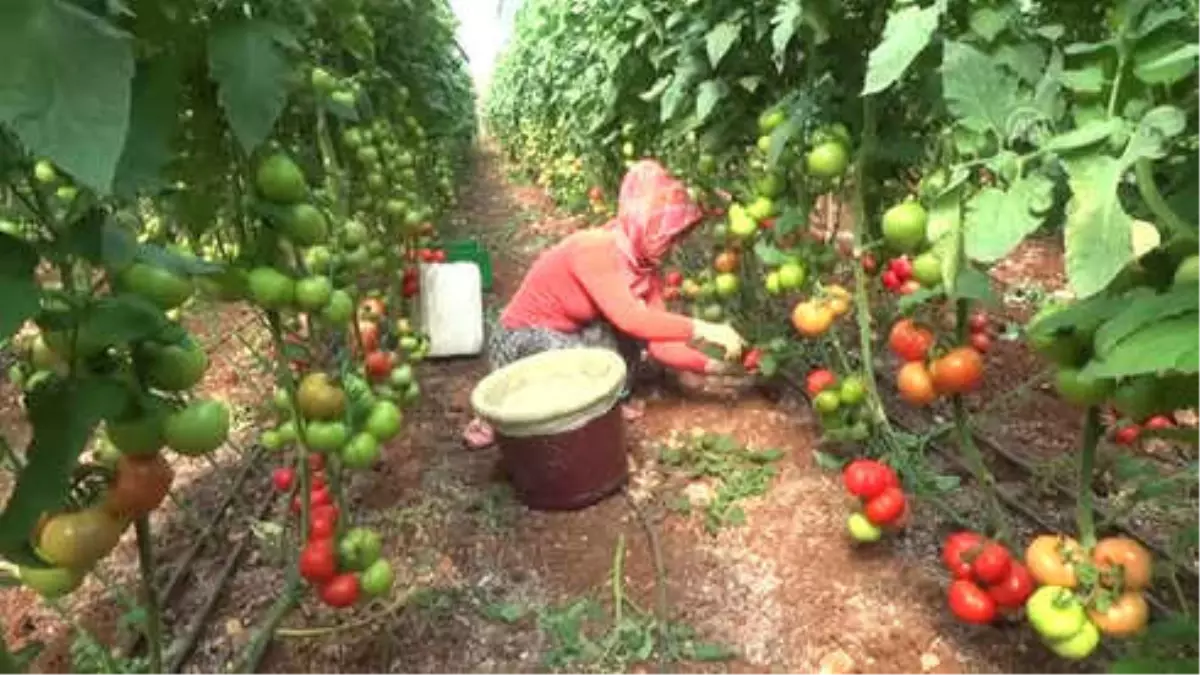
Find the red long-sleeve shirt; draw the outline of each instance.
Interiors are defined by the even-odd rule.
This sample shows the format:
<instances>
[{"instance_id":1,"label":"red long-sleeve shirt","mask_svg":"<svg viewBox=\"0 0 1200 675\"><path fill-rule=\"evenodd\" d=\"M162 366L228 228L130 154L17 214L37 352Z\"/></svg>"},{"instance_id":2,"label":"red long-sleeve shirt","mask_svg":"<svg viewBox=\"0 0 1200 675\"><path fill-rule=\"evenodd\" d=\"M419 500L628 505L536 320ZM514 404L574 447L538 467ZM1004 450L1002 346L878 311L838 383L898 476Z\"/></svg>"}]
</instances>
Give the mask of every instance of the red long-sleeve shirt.
<instances>
[{"instance_id":1,"label":"red long-sleeve shirt","mask_svg":"<svg viewBox=\"0 0 1200 675\"><path fill-rule=\"evenodd\" d=\"M505 328L542 327L568 333L576 332L598 319L608 320L621 333L647 343L647 349L652 358L669 367L703 373L709 358L687 344L692 334L692 319L667 311L658 289L654 288L643 298L637 297L631 289L614 235L610 231L592 230L571 235L538 257L499 319Z\"/></svg>"}]
</instances>

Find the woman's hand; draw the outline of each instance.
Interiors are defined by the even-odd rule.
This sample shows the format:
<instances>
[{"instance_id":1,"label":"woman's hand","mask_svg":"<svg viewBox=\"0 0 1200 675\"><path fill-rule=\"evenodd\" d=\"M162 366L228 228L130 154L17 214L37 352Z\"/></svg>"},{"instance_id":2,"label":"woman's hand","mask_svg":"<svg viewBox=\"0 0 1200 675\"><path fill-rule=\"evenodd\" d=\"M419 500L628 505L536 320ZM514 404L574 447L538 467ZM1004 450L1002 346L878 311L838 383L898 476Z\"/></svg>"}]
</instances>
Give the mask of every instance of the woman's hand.
<instances>
[{"instance_id":1,"label":"woman's hand","mask_svg":"<svg viewBox=\"0 0 1200 675\"><path fill-rule=\"evenodd\" d=\"M693 338L720 346L725 352L726 360L733 361L740 357L745 343L743 338L729 324L721 324L700 320L693 320Z\"/></svg>"}]
</instances>

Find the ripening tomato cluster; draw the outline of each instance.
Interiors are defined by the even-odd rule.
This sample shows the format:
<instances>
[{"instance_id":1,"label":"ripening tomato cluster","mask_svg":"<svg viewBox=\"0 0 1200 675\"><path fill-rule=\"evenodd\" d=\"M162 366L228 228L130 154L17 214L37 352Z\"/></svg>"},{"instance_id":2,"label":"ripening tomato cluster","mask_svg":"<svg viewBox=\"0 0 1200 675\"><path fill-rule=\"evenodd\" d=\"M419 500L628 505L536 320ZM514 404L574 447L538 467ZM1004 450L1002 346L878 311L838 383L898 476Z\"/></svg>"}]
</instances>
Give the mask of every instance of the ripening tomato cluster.
<instances>
[{"instance_id":1,"label":"ripening tomato cluster","mask_svg":"<svg viewBox=\"0 0 1200 675\"><path fill-rule=\"evenodd\" d=\"M975 391L981 385L984 372L984 363L981 353L973 346L961 346L953 348L931 361L927 360L937 341L932 331L910 319L901 319L894 324L889 334L889 348L903 363L897 374L897 385L901 397L907 402L916 406L926 406L934 402L939 396L963 394Z\"/></svg>"},{"instance_id":2,"label":"ripening tomato cluster","mask_svg":"<svg viewBox=\"0 0 1200 675\"><path fill-rule=\"evenodd\" d=\"M798 303L793 310L791 317L792 324L798 333L805 337L814 338L825 334L836 319L847 314L851 308L852 296L848 290L836 283L822 286L817 296Z\"/></svg>"},{"instance_id":3,"label":"ripening tomato cluster","mask_svg":"<svg viewBox=\"0 0 1200 675\"><path fill-rule=\"evenodd\" d=\"M867 387L865 379L861 375L853 374L840 378L829 369L819 368L810 372L807 377L805 387L823 428L827 430L840 429L848 429L850 441L865 441L870 434L869 419L870 411L864 404L867 397Z\"/></svg>"},{"instance_id":4,"label":"ripening tomato cluster","mask_svg":"<svg viewBox=\"0 0 1200 675\"><path fill-rule=\"evenodd\" d=\"M913 278L913 263L907 255L901 255L888 261L880 277L882 283L886 289L900 295L908 295L921 288L920 282ZM870 266L874 267L874 258Z\"/></svg>"},{"instance_id":5,"label":"ripening tomato cluster","mask_svg":"<svg viewBox=\"0 0 1200 675\"><path fill-rule=\"evenodd\" d=\"M447 255L444 250L433 248L423 248L418 250L418 258L422 263L431 264L445 263L447 260Z\"/></svg>"},{"instance_id":6,"label":"ripening tomato cluster","mask_svg":"<svg viewBox=\"0 0 1200 675\"><path fill-rule=\"evenodd\" d=\"M904 493L897 475L890 467L876 460L859 459L851 462L843 469L842 477L844 485L850 494L859 500L860 510L856 510L847 521L848 532L855 541L863 543L875 542L881 540L885 528L901 528L908 512L907 498Z\"/></svg>"},{"instance_id":7,"label":"ripening tomato cluster","mask_svg":"<svg viewBox=\"0 0 1200 675\"><path fill-rule=\"evenodd\" d=\"M1175 428L1176 424L1169 415L1155 415L1140 425L1132 422L1126 422L1115 427L1112 432L1113 441L1119 445L1128 446L1134 445L1140 438L1143 430L1156 431Z\"/></svg>"},{"instance_id":8,"label":"ripening tomato cluster","mask_svg":"<svg viewBox=\"0 0 1200 675\"><path fill-rule=\"evenodd\" d=\"M983 625L992 623L1000 614L1019 611L1034 590L1037 583L1024 564L1013 559L1008 549L998 542L990 540L976 532L962 531L951 535L943 542L942 561L953 577L948 592L949 606L953 614L963 622Z\"/></svg>"},{"instance_id":9,"label":"ripening tomato cluster","mask_svg":"<svg viewBox=\"0 0 1200 675\"><path fill-rule=\"evenodd\" d=\"M1094 651L1103 635L1120 638L1138 635L1149 622L1149 607L1143 594L1152 579L1152 556L1140 543L1125 537L1112 537L1099 540L1089 553L1075 539L1062 535L1048 534L1036 537L1026 550L1025 562L1035 580L1044 585L1026 602L1026 611L1031 624L1051 650L1064 658L1083 659Z\"/></svg>"}]
</instances>

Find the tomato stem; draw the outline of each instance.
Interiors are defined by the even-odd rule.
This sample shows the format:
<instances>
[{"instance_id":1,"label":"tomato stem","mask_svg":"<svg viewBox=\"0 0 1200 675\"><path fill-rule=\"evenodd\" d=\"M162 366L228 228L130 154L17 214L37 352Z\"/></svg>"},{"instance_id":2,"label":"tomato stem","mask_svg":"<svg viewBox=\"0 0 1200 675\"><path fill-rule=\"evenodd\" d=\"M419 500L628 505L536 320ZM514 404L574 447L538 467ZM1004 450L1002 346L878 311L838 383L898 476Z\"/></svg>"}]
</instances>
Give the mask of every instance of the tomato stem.
<instances>
[{"instance_id":1,"label":"tomato stem","mask_svg":"<svg viewBox=\"0 0 1200 675\"><path fill-rule=\"evenodd\" d=\"M1092 484L1097 446L1102 432L1102 426L1099 406L1090 406L1085 417L1083 442L1078 461L1078 487L1077 524L1079 540L1083 547L1090 550L1096 544L1096 534Z\"/></svg>"},{"instance_id":2,"label":"tomato stem","mask_svg":"<svg viewBox=\"0 0 1200 675\"><path fill-rule=\"evenodd\" d=\"M995 539L1008 540L1010 535L1006 514L998 496L998 487L995 478L987 467L982 455L975 443L970 427L969 416L962 395L955 395L952 400L954 422L959 438L960 449L969 469L984 491L992 516L992 523L995 530Z\"/></svg>"},{"instance_id":3,"label":"tomato stem","mask_svg":"<svg viewBox=\"0 0 1200 675\"><path fill-rule=\"evenodd\" d=\"M137 545L139 569L141 579L142 595L141 601L146 613L146 637L149 648L149 672L163 672L163 653L159 606L154 585L155 568L154 564L150 525L148 516L143 515L134 520Z\"/></svg>"}]
</instances>

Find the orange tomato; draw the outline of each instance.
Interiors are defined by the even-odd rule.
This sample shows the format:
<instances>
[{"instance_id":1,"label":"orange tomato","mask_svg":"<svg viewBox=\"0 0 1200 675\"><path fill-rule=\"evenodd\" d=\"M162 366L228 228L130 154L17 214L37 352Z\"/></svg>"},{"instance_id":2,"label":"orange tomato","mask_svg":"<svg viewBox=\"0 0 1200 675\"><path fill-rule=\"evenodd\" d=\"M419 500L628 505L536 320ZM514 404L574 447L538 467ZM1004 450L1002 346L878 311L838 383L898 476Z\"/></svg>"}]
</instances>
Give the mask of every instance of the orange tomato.
<instances>
[{"instance_id":1,"label":"orange tomato","mask_svg":"<svg viewBox=\"0 0 1200 675\"><path fill-rule=\"evenodd\" d=\"M173 481L174 473L170 466L160 454L156 453L151 455L122 455L116 465L115 476L105 495L103 509L109 514L119 518L133 519L148 514L159 506L165 498Z\"/></svg>"},{"instance_id":2,"label":"orange tomato","mask_svg":"<svg viewBox=\"0 0 1200 675\"><path fill-rule=\"evenodd\" d=\"M893 326L889 334L889 347L893 353L906 362L919 361L923 362L935 343L935 337L929 329L919 326L910 319L902 319Z\"/></svg>"},{"instance_id":3,"label":"orange tomato","mask_svg":"<svg viewBox=\"0 0 1200 675\"><path fill-rule=\"evenodd\" d=\"M1111 537L1099 541L1093 551L1093 560L1101 574L1101 581L1106 585L1128 591L1140 590L1149 586L1152 574L1152 556L1139 542L1126 537Z\"/></svg>"},{"instance_id":4,"label":"orange tomato","mask_svg":"<svg viewBox=\"0 0 1200 675\"><path fill-rule=\"evenodd\" d=\"M931 404L937 397L937 391L931 376L928 370L923 363L916 361L905 363L900 369L897 376L897 385L902 399L914 406L925 406Z\"/></svg>"},{"instance_id":5,"label":"orange tomato","mask_svg":"<svg viewBox=\"0 0 1200 675\"><path fill-rule=\"evenodd\" d=\"M806 337L818 337L824 334L831 326L835 317L834 311L823 303L809 300L798 304L793 311L791 319L794 327L800 334Z\"/></svg>"},{"instance_id":6,"label":"orange tomato","mask_svg":"<svg viewBox=\"0 0 1200 675\"><path fill-rule=\"evenodd\" d=\"M715 259L713 265L714 269L719 273L732 273L736 271L740 263L740 259L737 252L730 250L726 250L719 254Z\"/></svg>"},{"instance_id":7,"label":"orange tomato","mask_svg":"<svg viewBox=\"0 0 1200 675\"><path fill-rule=\"evenodd\" d=\"M361 338L361 348L365 353L369 353L379 349L380 331L378 324L372 321L360 321L358 325Z\"/></svg>"},{"instance_id":8,"label":"orange tomato","mask_svg":"<svg viewBox=\"0 0 1200 675\"><path fill-rule=\"evenodd\" d=\"M1031 574L1040 584L1074 588L1079 584L1074 564L1083 557L1082 548L1075 539L1062 535L1047 534L1036 537L1030 544L1025 553L1025 563Z\"/></svg>"},{"instance_id":9,"label":"orange tomato","mask_svg":"<svg viewBox=\"0 0 1200 675\"><path fill-rule=\"evenodd\" d=\"M1127 637L1139 633L1147 625L1149 618L1149 607L1141 591L1128 591L1117 597L1102 611L1094 607L1088 609L1088 614L1091 620L1102 633L1116 637Z\"/></svg>"},{"instance_id":10,"label":"orange tomato","mask_svg":"<svg viewBox=\"0 0 1200 675\"><path fill-rule=\"evenodd\" d=\"M367 298L360 303L359 307L360 313L364 318L375 319L383 317L386 313L386 307L384 302L378 298Z\"/></svg>"},{"instance_id":11,"label":"orange tomato","mask_svg":"<svg viewBox=\"0 0 1200 675\"><path fill-rule=\"evenodd\" d=\"M982 381L984 365L982 357L979 352L970 347L959 347L949 352L932 363L929 370L937 391L943 394L965 394L978 388Z\"/></svg>"}]
</instances>

